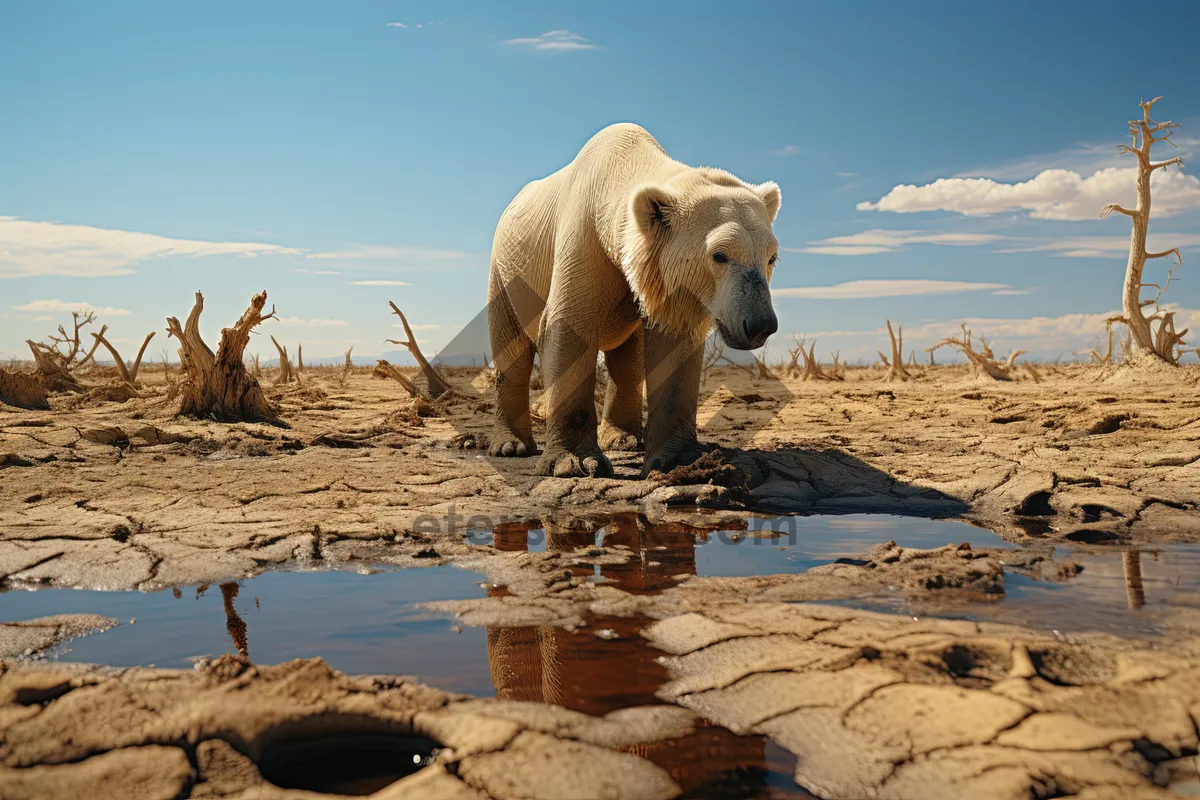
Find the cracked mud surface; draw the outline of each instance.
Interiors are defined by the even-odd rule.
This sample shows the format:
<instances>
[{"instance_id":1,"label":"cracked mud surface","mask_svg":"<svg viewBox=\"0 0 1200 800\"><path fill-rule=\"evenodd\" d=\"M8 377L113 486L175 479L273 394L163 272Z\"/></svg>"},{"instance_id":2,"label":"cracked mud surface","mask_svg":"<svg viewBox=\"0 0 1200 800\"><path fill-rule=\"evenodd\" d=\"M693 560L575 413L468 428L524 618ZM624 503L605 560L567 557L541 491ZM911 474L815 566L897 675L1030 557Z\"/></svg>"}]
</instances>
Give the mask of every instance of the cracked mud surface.
<instances>
[{"instance_id":1,"label":"cracked mud surface","mask_svg":"<svg viewBox=\"0 0 1200 800\"><path fill-rule=\"evenodd\" d=\"M763 760L763 741L779 752L798 785L818 797L1161 798L1200 790L1200 635L1195 616L1175 614L1151 639L988 621L1016 577L1039 586L1067 585L1092 574L1098 552L1200 542L1200 409L1194 368L1166 377L1073 367L1049 370L1043 383L984 384L946 367L915 383L759 381L736 369L715 370L701 415L702 437L725 448L710 463L640 482L638 454L615 454L618 479L542 479L533 474L535 458L498 463L456 444L486 442L489 405L457 374L459 397L414 409L396 385L356 373L344 387L314 371L304 386L276 392L290 429L175 419L155 383L126 404L54 397L51 412L0 408L0 588L160 589L220 582L235 651L188 671L30 662L72 636L114 636L106 617L58 614L0 625L0 797L307 798L344 796L272 784L283 744L310 741L318 763L341 764L326 736L362 737L362 749L418 740L439 747L409 775L373 776L374 798L795 797L730 793L688 770L741 747ZM349 676L310 658L269 666L248 662L246 625L232 608L238 581L269 570L428 566L450 563L483 573L487 597L427 603L426 607L487 631L486 654L498 698L484 701L396 675ZM887 541L803 572L706 577L676 562L702 530L744 531L758 514L866 512L966 520L1018 546L912 549ZM873 592L970 620L871 612L852 605ZM1135 549L1122 556L1129 607L1146 602ZM547 552L523 552L531 528L546 531ZM617 536L598 547L593 534L604 524ZM684 541L645 542L646 530ZM1055 550L1053 544L1082 548L1079 559ZM463 537L467 531L490 533L485 545Z\"/></svg>"}]
</instances>

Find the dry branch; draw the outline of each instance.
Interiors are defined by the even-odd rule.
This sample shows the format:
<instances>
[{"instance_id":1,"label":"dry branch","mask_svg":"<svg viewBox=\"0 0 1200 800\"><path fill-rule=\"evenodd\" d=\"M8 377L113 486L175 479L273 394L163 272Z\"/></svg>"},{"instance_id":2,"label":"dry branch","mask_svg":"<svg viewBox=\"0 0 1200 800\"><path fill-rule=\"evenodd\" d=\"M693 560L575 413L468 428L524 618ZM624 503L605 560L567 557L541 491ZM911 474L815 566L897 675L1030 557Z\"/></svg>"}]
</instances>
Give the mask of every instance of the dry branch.
<instances>
[{"instance_id":1,"label":"dry branch","mask_svg":"<svg viewBox=\"0 0 1200 800\"><path fill-rule=\"evenodd\" d=\"M286 347L279 344L272 334L271 340L278 352L279 360L279 374L273 384L277 386L289 383L297 380L287 353Z\"/></svg>"},{"instance_id":2,"label":"dry branch","mask_svg":"<svg viewBox=\"0 0 1200 800\"><path fill-rule=\"evenodd\" d=\"M806 351L804 336L797 340L793 337L796 347L789 352L791 360L788 370L790 375L806 381L817 380L843 380L844 376L839 373L840 366L838 355L835 355L832 371L827 373L821 366L815 356L815 350L816 340L809 344ZM803 367L799 367L797 362L801 358L804 362Z\"/></svg>"},{"instance_id":3,"label":"dry branch","mask_svg":"<svg viewBox=\"0 0 1200 800\"><path fill-rule=\"evenodd\" d=\"M113 357L122 381L131 386L135 386L137 377L144 354L150 341L156 333L152 330L145 338L132 365L127 365L114 346L104 337L105 329L100 332L91 334L101 344L106 348Z\"/></svg>"},{"instance_id":4,"label":"dry branch","mask_svg":"<svg viewBox=\"0 0 1200 800\"><path fill-rule=\"evenodd\" d=\"M404 315L394 302L388 301L392 310L401 320L407 339L403 341L390 339L385 339L387 343L403 345L411 353L418 363L427 382L430 398L436 398L451 391L450 385L443 379L426 359L419 347L415 337Z\"/></svg>"},{"instance_id":5,"label":"dry branch","mask_svg":"<svg viewBox=\"0 0 1200 800\"><path fill-rule=\"evenodd\" d=\"M895 333L889 319L886 324L891 346L891 356L890 361L880 353L881 358L889 369L884 379L886 382L905 381L911 380L912 376L904 365L902 352L903 346L902 324L899 324Z\"/></svg>"},{"instance_id":6,"label":"dry branch","mask_svg":"<svg viewBox=\"0 0 1200 800\"><path fill-rule=\"evenodd\" d=\"M303 372L304 368L302 356L302 344L297 344L297 357L296 372L298 373Z\"/></svg>"},{"instance_id":7,"label":"dry branch","mask_svg":"<svg viewBox=\"0 0 1200 800\"><path fill-rule=\"evenodd\" d=\"M252 330L262 322L275 316L274 307L269 314L262 314L267 295L265 291L253 296L247 310L233 327L223 329L217 353L213 353L199 333L199 319L203 309L203 295L197 290L194 305L183 328L175 317L167 317L168 335L180 341L179 354L185 376L182 382L179 414L198 417L210 417L225 421L262 421L285 426L278 418L278 409L268 401L259 383L246 368L243 357Z\"/></svg>"},{"instance_id":8,"label":"dry branch","mask_svg":"<svg viewBox=\"0 0 1200 800\"><path fill-rule=\"evenodd\" d=\"M1005 381L1014 380L1016 372L1016 359L1026 351L1014 350L1003 364L996 359L992 350L984 338L980 337L980 350L975 349L971 331L963 324L960 338L951 337L943 340L927 351L932 355L933 351L944 346L957 347L967 359L973 374L979 376L985 375L996 380ZM1041 381L1041 375L1027 362L1022 366L1035 382Z\"/></svg>"},{"instance_id":9,"label":"dry branch","mask_svg":"<svg viewBox=\"0 0 1200 800\"><path fill-rule=\"evenodd\" d=\"M420 396L418 389L412 381L386 360L380 359L373 371L376 376L395 379L412 397L416 398Z\"/></svg>"},{"instance_id":10,"label":"dry branch","mask_svg":"<svg viewBox=\"0 0 1200 800\"><path fill-rule=\"evenodd\" d=\"M83 315L78 312L72 312L72 331L69 335L62 324L58 326L58 335L50 334L48 343L26 340L34 359L37 371L41 372L47 391L83 392L87 390L72 373L90 363L100 342L95 341L89 351L83 352L81 330L94 321L95 315L90 311ZM107 330L107 326L102 326L100 333L101 337Z\"/></svg>"},{"instance_id":11,"label":"dry branch","mask_svg":"<svg viewBox=\"0 0 1200 800\"><path fill-rule=\"evenodd\" d=\"M345 360L339 381L341 386L345 385L352 371L352 365L351 354L353 349L353 345L345 352Z\"/></svg>"}]
</instances>

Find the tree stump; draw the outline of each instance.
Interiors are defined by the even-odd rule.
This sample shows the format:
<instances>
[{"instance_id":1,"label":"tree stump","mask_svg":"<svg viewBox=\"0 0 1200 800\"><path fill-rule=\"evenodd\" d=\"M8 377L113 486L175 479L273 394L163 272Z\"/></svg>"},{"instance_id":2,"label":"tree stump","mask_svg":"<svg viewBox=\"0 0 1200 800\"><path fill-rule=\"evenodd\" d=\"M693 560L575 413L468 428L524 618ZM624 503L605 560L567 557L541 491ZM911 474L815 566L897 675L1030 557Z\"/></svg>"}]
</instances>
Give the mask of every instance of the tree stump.
<instances>
[{"instance_id":1,"label":"tree stump","mask_svg":"<svg viewBox=\"0 0 1200 800\"><path fill-rule=\"evenodd\" d=\"M41 372L37 371L30 373L23 372L18 370L9 371L0 367L0 403L28 409L49 409L45 383Z\"/></svg>"},{"instance_id":2,"label":"tree stump","mask_svg":"<svg viewBox=\"0 0 1200 800\"><path fill-rule=\"evenodd\" d=\"M265 291L253 296L249 307L234 326L222 330L218 351L215 355L203 340L199 332L199 319L203 309L203 295L197 290L194 305L183 328L175 317L167 318L168 334L180 341L179 355L185 375L180 388L181 400L179 414L184 416L209 417L224 421L260 421L287 427L279 418L279 409L268 401L258 381L245 367L243 356L251 331L262 322L275 316L274 308L266 316L262 313L267 295Z\"/></svg>"}]
</instances>

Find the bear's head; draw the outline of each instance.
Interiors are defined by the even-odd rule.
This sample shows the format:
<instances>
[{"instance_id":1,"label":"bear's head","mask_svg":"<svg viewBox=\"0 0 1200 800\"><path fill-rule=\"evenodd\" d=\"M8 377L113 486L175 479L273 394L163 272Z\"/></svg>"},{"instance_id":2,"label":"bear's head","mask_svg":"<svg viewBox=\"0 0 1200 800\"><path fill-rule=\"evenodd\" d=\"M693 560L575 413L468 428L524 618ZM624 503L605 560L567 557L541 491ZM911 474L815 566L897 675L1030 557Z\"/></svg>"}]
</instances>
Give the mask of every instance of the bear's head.
<instances>
[{"instance_id":1,"label":"bear's head","mask_svg":"<svg viewBox=\"0 0 1200 800\"><path fill-rule=\"evenodd\" d=\"M771 227L781 205L781 191L775 183L749 184L721 170L703 168L686 170L663 183L640 185L630 194L628 212L631 223L625 226L623 267L650 323L702 339L715 323L726 345L739 350L758 349L778 327L768 287L779 249Z\"/></svg>"}]
</instances>

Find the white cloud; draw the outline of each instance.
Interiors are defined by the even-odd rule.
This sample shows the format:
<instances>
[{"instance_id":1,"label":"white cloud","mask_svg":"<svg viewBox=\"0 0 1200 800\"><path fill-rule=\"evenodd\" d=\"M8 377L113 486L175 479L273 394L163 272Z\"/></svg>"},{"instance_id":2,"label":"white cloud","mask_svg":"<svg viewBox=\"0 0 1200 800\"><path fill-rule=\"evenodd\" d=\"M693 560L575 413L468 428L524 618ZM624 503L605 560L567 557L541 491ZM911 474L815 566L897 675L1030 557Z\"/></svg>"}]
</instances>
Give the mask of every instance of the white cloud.
<instances>
[{"instance_id":1,"label":"white cloud","mask_svg":"<svg viewBox=\"0 0 1200 800\"><path fill-rule=\"evenodd\" d=\"M538 52L556 53L599 49L599 46L582 36L567 30L551 30L536 37L526 38L517 38L504 40L504 44Z\"/></svg>"},{"instance_id":2,"label":"white cloud","mask_svg":"<svg viewBox=\"0 0 1200 800\"><path fill-rule=\"evenodd\" d=\"M14 310L29 312L58 312L69 313L73 312L86 313L91 312L100 317L125 316L132 314L130 310L112 307L96 306L86 302L78 301L64 301L57 299L49 299L47 300L37 300L18 306L13 306Z\"/></svg>"},{"instance_id":3,"label":"white cloud","mask_svg":"<svg viewBox=\"0 0 1200 800\"><path fill-rule=\"evenodd\" d=\"M409 27L405 23L397 22L388 22L385 27L395 28L399 28L404 29Z\"/></svg>"},{"instance_id":4,"label":"white cloud","mask_svg":"<svg viewBox=\"0 0 1200 800\"><path fill-rule=\"evenodd\" d=\"M31 221L0 215L0 278L46 275L92 277L132 274L131 265L145 260L170 256L193 257L224 255L249 257L265 254L300 254L300 250L269 244L249 242L213 242L170 238L153 234L64 223Z\"/></svg>"},{"instance_id":5,"label":"white cloud","mask_svg":"<svg viewBox=\"0 0 1200 800\"><path fill-rule=\"evenodd\" d=\"M856 280L830 286L821 286L772 289L772 294L776 296L815 299L856 299L924 295L934 295L974 291L1002 290L1009 288L1007 284L921 279L897 279L893 280Z\"/></svg>"},{"instance_id":6,"label":"white cloud","mask_svg":"<svg viewBox=\"0 0 1200 800\"><path fill-rule=\"evenodd\" d=\"M364 280L360 281L350 281L350 285L366 286L411 286L412 284L404 281L390 280Z\"/></svg>"},{"instance_id":7,"label":"white cloud","mask_svg":"<svg viewBox=\"0 0 1200 800\"><path fill-rule=\"evenodd\" d=\"M991 292L992 295L999 296L1018 296L1032 294L1033 288L1017 289L1008 288L1010 289L1002 289Z\"/></svg>"},{"instance_id":8,"label":"white cloud","mask_svg":"<svg viewBox=\"0 0 1200 800\"><path fill-rule=\"evenodd\" d=\"M1135 202L1136 169L1109 167L1097 171L1085 178L1079 172L1063 169L1046 169L1027 181L1016 183L1003 183L990 178L943 178L922 186L899 184L878 201L857 203L856 209L909 213L925 211L949 211L968 216L983 216L1013 211L1028 211L1031 218L1070 221L1096 219L1105 205L1116 202L1131 208ZM1151 179L1154 215L1160 218L1173 215L1186 209L1200 207L1200 180L1170 167L1155 171Z\"/></svg>"},{"instance_id":9,"label":"white cloud","mask_svg":"<svg viewBox=\"0 0 1200 800\"><path fill-rule=\"evenodd\" d=\"M789 144L770 152L773 156L788 157L796 155L800 153L801 149L794 145Z\"/></svg>"},{"instance_id":10,"label":"white cloud","mask_svg":"<svg viewBox=\"0 0 1200 800\"><path fill-rule=\"evenodd\" d=\"M424 324L410 324L411 329L415 331L422 330L440 330L444 326L434 323L428 323ZM398 328L403 328L403 323L396 323L392 326Z\"/></svg>"},{"instance_id":11,"label":"white cloud","mask_svg":"<svg viewBox=\"0 0 1200 800\"><path fill-rule=\"evenodd\" d=\"M951 246L976 246L1003 239L999 235L976 233L932 233L909 230L872 229L867 231L810 242L807 248L781 248L785 251L831 255L850 256L867 255L897 251L907 244L929 244Z\"/></svg>"},{"instance_id":12,"label":"white cloud","mask_svg":"<svg viewBox=\"0 0 1200 800\"><path fill-rule=\"evenodd\" d=\"M294 317L279 317L277 322L286 327L334 327L349 326L349 322L337 319L332 319L314 318L306 320L302 318Z\"/></svg>"},{"instance_id":13,"label":"white cloud","mask_svg":"<svg viewBox=\"0 0 1200 800\"><path fill-rule=\"evenodd\" d=\"M1042 241L1032 241L995 252L1004 253L1048 252L1055 255L1066 257L1082 257L1127 258L1130 242L1129 234L1108 236L1078 236ZM1200 247L1200 234L1192 233L1150 232L1147 248L1150 252L1159 252L1172 248L1190 249Z\"/></svg>"},{"instance_id":14,"label":"white cloud","mask_svg":"<svg viewBox=\"0 0 1200 800\"><path fill-rule=\"evenodd\" d=\"M301 268L297 268L292 270L294 273L307 274L327 276L338 275L342 274L342 271Z\"/></svg>"},{"instance_id":15,"label":"white cloud","mask_svg":"<svg viewBox=\"0 0 1200 800\"><path fill-rule=\"evenodd\" d=\"M397 259L452 260L468 257L469 253L456 250L421 247L362 246L346 250L309 253L305 257L309 259L324 260L352 260L367 259L386 260Z\"/></svg>"}]
</instances>

